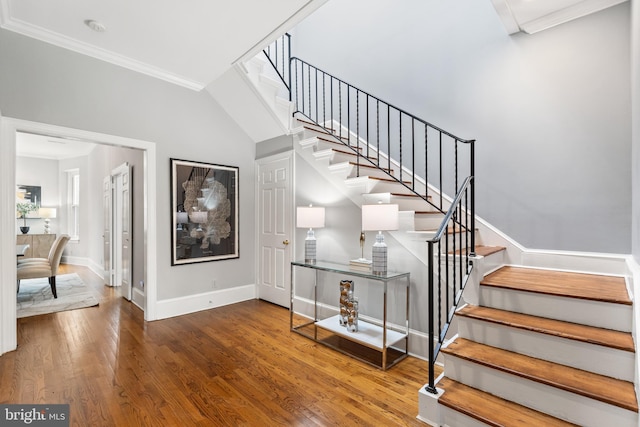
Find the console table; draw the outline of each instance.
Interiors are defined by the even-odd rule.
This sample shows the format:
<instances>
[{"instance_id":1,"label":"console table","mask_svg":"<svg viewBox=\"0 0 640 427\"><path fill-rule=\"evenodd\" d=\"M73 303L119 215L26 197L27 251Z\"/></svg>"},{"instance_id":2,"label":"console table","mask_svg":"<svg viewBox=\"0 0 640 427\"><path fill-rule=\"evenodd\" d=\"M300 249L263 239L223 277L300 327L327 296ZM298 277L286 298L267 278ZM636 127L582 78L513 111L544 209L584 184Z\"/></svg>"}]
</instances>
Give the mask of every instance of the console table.
<instances>
[{"instance_id":1,"label":"console table","mask_svg":"<svg viewBox=\"0 0 640 427\"><path fill-rule=\"evenodd\" d=\"M408 356L410 272L388 272L384 275L375 275L370 272L359 271L350 269L349 265L322 261L312 264L297 261L291 263L291 288L290 329L308 338L377 367L386 370ZM340 323L340 281L344 279L353 281L353 295L359 298L358 332L352 332ZM390 308L396 319L388 319Z\"/></svg>"},{"instance_id":2,"label":"console table","mask_svg":"<svg viewBox=\"0 0 640 427\"><path fill-rule=\"evenodd\" d=\"M49 252L56 238L56 234L18 234L16 243L19 245L27 245L29 246L24 255L25 258L46 258L49 256Z\"/></svg>"}]
</instances>

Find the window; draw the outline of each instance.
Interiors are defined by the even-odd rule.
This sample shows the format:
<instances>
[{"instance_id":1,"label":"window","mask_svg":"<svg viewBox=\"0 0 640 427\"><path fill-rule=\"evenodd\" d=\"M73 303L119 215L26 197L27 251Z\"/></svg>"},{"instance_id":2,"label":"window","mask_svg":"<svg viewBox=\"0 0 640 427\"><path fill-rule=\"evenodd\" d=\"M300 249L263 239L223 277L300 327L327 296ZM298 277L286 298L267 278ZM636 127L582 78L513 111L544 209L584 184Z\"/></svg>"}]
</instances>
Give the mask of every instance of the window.
<instances>
[{"instance_id":1,"label":"window","mask_svg":"<svg viewBox=\"0 0 640 427\"><path fill-rule=\"evenodd\" d=\"M68 230L71 240L79 240L79 234L80 218L79 214L80 204L80 177L78 169L67 170L67 183L68 187L67 196L67 203L68 209L67 213L68 221Z\"/></svg>"}]
</instances>

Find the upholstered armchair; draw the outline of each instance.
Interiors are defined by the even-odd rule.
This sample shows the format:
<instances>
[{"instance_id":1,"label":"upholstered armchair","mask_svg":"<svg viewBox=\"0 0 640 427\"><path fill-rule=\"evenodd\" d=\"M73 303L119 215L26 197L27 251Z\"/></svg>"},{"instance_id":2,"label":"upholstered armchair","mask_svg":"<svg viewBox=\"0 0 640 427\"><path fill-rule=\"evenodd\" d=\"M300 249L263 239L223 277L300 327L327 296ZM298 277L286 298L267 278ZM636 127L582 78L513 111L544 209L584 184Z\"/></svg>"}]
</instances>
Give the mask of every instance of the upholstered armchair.
<instances>
[{"instance_id":1,"label":"upholstered armchair","mask_svg":"<svg viewBox=\"0 0 640 427\"><path fill-rule=\"evenodd\" d=\"M70 238L69 234L59 235L52 246L48 258L28 258L19 260L17 268L17 290L19 293L20 281L24 279L44 278L48 278L54 298L57 298L56 281L56 276L64 249Z\"/></svg>"}]
</instances>

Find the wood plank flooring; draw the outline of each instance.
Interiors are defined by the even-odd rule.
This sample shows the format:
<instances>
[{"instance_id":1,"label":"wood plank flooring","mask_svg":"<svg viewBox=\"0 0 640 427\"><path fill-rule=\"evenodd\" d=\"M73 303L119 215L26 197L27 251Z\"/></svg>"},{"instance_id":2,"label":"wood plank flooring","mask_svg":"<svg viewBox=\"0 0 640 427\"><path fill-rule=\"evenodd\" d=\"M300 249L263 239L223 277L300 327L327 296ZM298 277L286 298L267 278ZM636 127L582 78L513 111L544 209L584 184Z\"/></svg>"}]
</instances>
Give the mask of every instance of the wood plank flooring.
<instances>
[{"instance_id":1,"label":"wood plank flooring","mask_svg":"<svg viewBox=\"0 0 640 427\"><path fill-rule=\"evenodd\" d=\"M385 372L353 359L289 331L289 310L265 302L254 300L179 317L144 323L142 311L120 297L118 289L105 287L99 278L85 268L64 266L62 273L77 272L95 291L101 303L98 307L18 319L18 349L0 357L0 403L69 403L71 408L71 426L310 426L363 425L424 426L416 418L418 411L418 390L428 381L428 362L411 357Z\"/></svg>"}]
</instances>

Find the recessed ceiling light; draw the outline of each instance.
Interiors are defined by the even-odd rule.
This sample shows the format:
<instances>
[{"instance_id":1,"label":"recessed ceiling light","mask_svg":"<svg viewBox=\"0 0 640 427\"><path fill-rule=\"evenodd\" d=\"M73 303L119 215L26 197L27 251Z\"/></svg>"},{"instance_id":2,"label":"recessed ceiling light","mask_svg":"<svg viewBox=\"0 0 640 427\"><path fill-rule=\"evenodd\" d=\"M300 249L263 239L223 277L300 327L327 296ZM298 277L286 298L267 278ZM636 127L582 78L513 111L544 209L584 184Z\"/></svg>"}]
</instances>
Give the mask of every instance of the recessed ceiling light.
<instances>
[{"instance_id":1,"label":"recessed ceiling light","mask_svg":"<svg viewBox=\"0 0 640 427\"><path fill-rule=\"evenodd\" d=\"M89 19L84 21L85 25L86 25L93 30L97 32L105 32L107 27L103 24L95 20L94 20Z\"/></svg>"}]
</instances>

